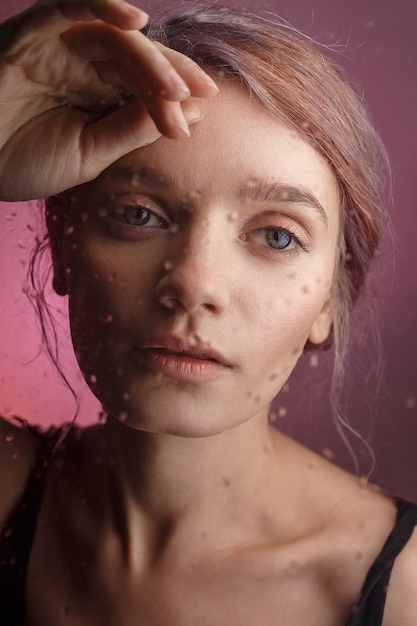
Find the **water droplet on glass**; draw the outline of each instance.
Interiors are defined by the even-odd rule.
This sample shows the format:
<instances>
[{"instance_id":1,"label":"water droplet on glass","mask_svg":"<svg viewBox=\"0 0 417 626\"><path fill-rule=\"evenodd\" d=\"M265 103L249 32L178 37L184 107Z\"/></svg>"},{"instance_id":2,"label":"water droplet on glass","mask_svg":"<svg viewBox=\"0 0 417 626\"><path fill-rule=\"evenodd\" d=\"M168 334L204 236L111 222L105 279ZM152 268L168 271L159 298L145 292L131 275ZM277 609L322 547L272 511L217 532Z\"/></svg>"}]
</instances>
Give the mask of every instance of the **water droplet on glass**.
<instances>
[{"instance_id":1,"label":"water droplet on glass","mask_svg":"<svg viewBox=\"0 0 417 626\"><path fill-rule=\"evenodd\" d=\"M11 434L7 434L4 438L5 442L8 443L12 443L14 440L14 436Z\"/></svg>"},{"instance_id":2,"label":"water droplet on glass","mask_svg":"<svg viewBox=\"0 0 417 626\"><path fill-rule=\"evenodd\" d=\"M281 405L278 409L278 417L281 419L286 417L287 415L287 411L286 407L282 406Z\"/></svg>"},{"instance_id":3,"label":"water droplet on glass","mask_svg":"<svg viewBox=\"0 0 417 626\"><path fill-rule=\"evenodd\" d=\"M91 374L89 378L90 378L90 382L93 384L95 384L97 381L97 376L95 374Z\"/></svg>"},{"instance_id":4,"label":"water droplet on glass","mask_svg":"<svg viewBox=\"0 0 417 626\"><path fill-rule=\"evenodd\" d=\"M318 354L315 353L310 355L310 367L314 368L318 366L319 362L319 358Z\"/></svg>"},{"instance_id":5,"label":"water droplet on glass","mask_svg":"<svg viewBox=\"0 0 417 626\"><path fill-rule=\"evenodd\" d=\"M131 398L131 394L128 392L124 392L122 395L123 400L125 401L129 401Z\"/></svg>"},{"instance_id":6,"label":"water droplet on glass","mask_svg":"<svg viewBox=\"0 0 417 626\"><path fill-rule=\"evenodd\" d=\"M167 271L169 271L173 269L174 265L171 260L166 260L164 263L164 269Z\"/></svg>"},{"instance_id":7,"label":"water droplet on glass","mask_svg":"<svg viewBox=\"0 0 417 626\"><path fill-rule=\"evenodd\" d=\"M175 234L179 232L179 228L178 224L174 223L170 225L168 230L171 234Z\"/></svg>"},{"instance_id":8,"label":"water droplet on glass","mask_svg":"<svg viewBox=\"0 0 417 626\"><path fill-rule=\"evenodd\" d=\"M175 302L176 301L172 298L168 298L164 303L164 306L168 309L174 309L176 305Z\"/></svg>"},{"instance_id":9,"label":"water droplet on glass","mask_svg":"<svg viewBox=\"0 0 417 626\"><path fill-rule=\"evenodd\" d=\"M282 392L287 393L288 393L290 389L290 385L289 383L285 383L282 388Z\"/></svg>"},{"instance_id":10,"label":"water droplet on glass","mask_svg":"<svg viewBox=\"0 0 417 626\"><path fill-rule=\"evenodd\" d=\"M128 416L127 412L120 412L118 415L119 420L122 422L126 422L128 418Z\"/></svg>"},{"instance_id":11,"label":"water droplet on glass","mask_svg":"<svg viewBox=\"0 0 417 626\"><path fill-rule=\"evenodd\" d=\"M74 229L75 230L73 226L70 226L65 229L65 233L66 235L70 235L74 233Z\"/></svg>"},{"instance_id":12,"label":"water droplet on glass","mask_svg":"<svg viewBox=\"0 0 417 626\"><path fill-rule=\"evenodd\" d=\"M131 182L133 186L139 186L141 182L141 177L139 173L135 173L132 175Z\"/></svg>"},{"instance_id":13,"label":"water droplet on glass","mask_svg":"<svg viewBox=\"0 0 417 626\"><path fill-rule=\"evenodd\" d=\"M417 407L417 398L413 396L408 396L405 400L405 407L408 409L413 409Z\"/></svg>"},{"instance_id":14,"label":"water droplet on glass","mask_svg":"<svg viewBox=\"0 0 417 626\"><path fill-rule=\"evenodd\" d=\"M334 452L330 449L328 448L324 448L322 451L323 456L328 459L331 460L335 458L335 456Z\"/></svg>"}]
</instances>

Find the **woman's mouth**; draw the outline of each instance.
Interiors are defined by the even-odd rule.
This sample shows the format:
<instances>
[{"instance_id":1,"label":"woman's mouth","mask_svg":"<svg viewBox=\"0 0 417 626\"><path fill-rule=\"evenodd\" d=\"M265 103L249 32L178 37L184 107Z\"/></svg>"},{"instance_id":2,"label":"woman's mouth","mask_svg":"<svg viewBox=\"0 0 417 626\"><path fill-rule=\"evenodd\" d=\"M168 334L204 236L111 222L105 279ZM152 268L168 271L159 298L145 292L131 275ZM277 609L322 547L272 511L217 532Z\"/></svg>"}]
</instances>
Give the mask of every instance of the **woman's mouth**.
<instances>
[{"instance_id":1,"label":"woman's mouth","mask_svg":"<svg viewBox=\"0 0 417 626\"><path fill-rule=\"evenodd\" d=\"M195 382L212 380L221 376L226 370L231 369L231 365L220 353L204 342L170 336L170 337L148 339L140 343L135 349L135 353L146 368L154 372L177 380Z\"/></svg>"}]
</instances>

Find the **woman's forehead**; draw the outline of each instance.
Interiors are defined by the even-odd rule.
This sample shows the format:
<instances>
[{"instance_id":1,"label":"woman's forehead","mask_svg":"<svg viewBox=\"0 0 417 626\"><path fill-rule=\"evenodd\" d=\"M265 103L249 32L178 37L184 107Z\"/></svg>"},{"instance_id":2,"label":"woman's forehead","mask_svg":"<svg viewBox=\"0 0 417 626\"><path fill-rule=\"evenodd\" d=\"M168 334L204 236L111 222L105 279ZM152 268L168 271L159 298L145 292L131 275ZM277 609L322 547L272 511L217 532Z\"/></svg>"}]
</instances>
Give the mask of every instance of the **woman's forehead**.
<instances>
[{"instance_id":1,"label":"woman's forehead","mask_svg":"<svg viewBox=\"0 0 417 626\"><path fill-rule=\"evenodd\" d=\"M332 170L324 158L295 130L277 120L250 95L246 89L231 81L223 81L220 86L220 94L212 99L197 102L204 115L204 119L191 126L191 138L175 141L162 137L152 144L137 150L124 157L105 171L96 181L100 184L120 186L130 183L133 187L139 185L163 191L169 189L183 194L194 193L206 194L215 192L249 197L260 190L269 195L286 193L307 195L319 205L339 206L339 188Z\"/></svg>"}]
</instances>

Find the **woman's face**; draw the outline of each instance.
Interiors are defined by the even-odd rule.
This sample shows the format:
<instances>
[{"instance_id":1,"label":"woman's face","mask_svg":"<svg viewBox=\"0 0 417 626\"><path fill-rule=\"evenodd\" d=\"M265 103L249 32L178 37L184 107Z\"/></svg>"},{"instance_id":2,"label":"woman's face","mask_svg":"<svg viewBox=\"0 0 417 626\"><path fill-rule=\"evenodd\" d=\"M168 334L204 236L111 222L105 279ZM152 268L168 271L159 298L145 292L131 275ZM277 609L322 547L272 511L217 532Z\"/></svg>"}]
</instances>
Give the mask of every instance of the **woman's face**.
<instances>
[{"instance_id":1,"label":"woman's face","mask_svg":"<svg viewBox=\"0 0 417 626\"><path fill-rule=\"evenodd\" d=\"M130 425L143 430L189 436L204 436L221 432L267 411L270 403L289 376L308 338L318 343L326 338L331 321L329 301L334 272L339 225L339 195L336 180L323 158L295 132L275 120L238 85L224 81L219 97L199 102L206 118L192 127L192 137L178 142L163 138L122 158L93 182L74 191L65 231L63 253L75 350L86 380L110 414Z\"/></svg>"}]
</instances>

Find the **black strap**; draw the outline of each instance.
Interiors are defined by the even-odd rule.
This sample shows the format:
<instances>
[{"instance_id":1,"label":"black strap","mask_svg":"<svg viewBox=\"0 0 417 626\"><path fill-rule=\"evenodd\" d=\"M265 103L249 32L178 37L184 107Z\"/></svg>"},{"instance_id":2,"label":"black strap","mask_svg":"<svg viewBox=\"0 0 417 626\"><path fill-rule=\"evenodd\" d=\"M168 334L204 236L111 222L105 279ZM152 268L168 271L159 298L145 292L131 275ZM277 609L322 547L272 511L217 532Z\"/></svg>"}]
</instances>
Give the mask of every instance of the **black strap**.
<instances>
[{"instance_id":1,"label":"black strap","mask_svg":"<svg viewBox=\"0 0 417 626\"><path fill-rule=\"evenodd\" d=\"M381 626L384 612L387 591L391 573L395 560L410 538L417 523L417 506L403 501L398 501L397 521L382 550L371 567L365 581L360 600L345 626Z\"/></svg>"},{"instance_id":2,"label":"black strap","mask_svg":"<svg viewBox=\"0 0 417 626\"><path fill-rule=\"evenodd\" d=\"M48 468L50 464L53 449L62 431L58 429L52 429L46 433L42 434L31 428L39 440L33 466L28 477L22 497L11 512L5 525L1 531L0 538L0 621L2 626L23 626L25 622L24 600L25 596L25 577L37 524L38 515L44 490Z\"/></svg>"}]
</instances>

